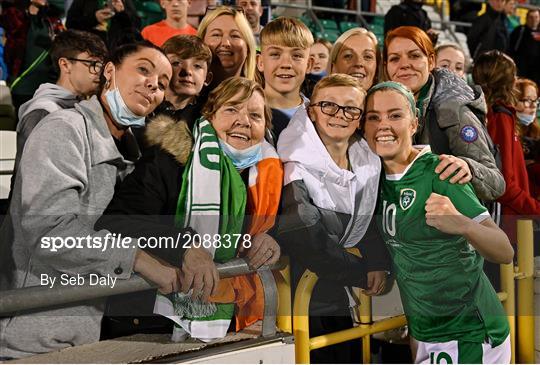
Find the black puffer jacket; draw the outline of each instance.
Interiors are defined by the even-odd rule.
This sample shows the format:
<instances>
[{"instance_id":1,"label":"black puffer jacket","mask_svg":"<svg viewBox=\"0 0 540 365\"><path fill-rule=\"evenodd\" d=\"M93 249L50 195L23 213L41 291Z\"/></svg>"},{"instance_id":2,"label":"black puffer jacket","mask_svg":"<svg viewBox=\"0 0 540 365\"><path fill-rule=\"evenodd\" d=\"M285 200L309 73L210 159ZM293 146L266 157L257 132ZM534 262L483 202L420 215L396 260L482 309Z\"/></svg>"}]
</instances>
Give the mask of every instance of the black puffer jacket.
<instances>
[{"instance_id":1,"label":"black puffer jacket","mask_svg":"<svg viewBox=\"0 0 540 365\"><path fill-rule=\"evenodd\" d=\"M467 39L467 43L469 48L470 54L474 59L483 52L491 50L499 50L503 52L507 49L509 36L506 24L506 15L501 12L496 12L488 3L486 12L475 20L473 22L472 26L469 31Z\"/></svg>"}]
</instances>

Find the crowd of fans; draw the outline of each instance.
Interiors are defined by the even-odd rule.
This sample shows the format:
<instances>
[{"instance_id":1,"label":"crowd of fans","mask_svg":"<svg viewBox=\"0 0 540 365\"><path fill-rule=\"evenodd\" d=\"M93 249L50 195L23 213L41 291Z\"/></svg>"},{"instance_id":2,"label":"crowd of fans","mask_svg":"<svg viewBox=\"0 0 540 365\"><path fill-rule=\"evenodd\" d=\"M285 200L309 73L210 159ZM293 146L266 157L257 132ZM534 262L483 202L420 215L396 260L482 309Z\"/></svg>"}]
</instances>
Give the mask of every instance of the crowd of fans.
<instances>
[{"instance_id":1,"label":"crowd of fans","mask_svg":"<svg viewBox=\"0 0 540 365\"><path fill-rule=\"evenodd\" d=\"M316 336L353 326L349 308L357 303L351 287L361 287L369 296L385 293L389 273L396 278L409 325L414 362L447 356L453 362L510 362L509 327L495 292L497 279L483 272L483 258L496 264L512 262L516 241L515 218L522 216L540 217L540 127L537 119L540 43L540 10L530 9L524 26L511 23L513 1L489 0L486 12L473 21L468 40L472 63L457 44L436 44L436 35L420 2L406 0L387 13L384 45L367 29L357 27L345 31L334 44L314 38L308 27L296 18L281 17L261 26L262 0L239 0L235 6L210 6L196 28L188 23L189 0L160 0L165 19L142 28L132 0L71 1L65 25L61 23L64 1L33 0L22 6L4 7L0 21L6 32L5 54L14 104L18 112L16 161L11 187L9 209L0 229L0 291L62 282L64 275L85 277L92 274L124 280L136 273L157 285L159 289L18 314L0 319L0 360L18 358L135 333L171 333L174 342L193 338L208 342L226 335L228 329L240 330L263 318L264 294L256 275L220 279L215 265L240 256L254 269L276 263L282 253L290 256L292 292L307 268L318 276L309 311L310 334ZM360 362L360 344L352 341L311 352L313 362ZM165 299L174 303L173 321L154 314ZM140 244L103 246L112 233L133 239ZM157 236L178 244L150 247L139 243ZM72 238L78 245L49 246L47 242ZM502 221L495 223L498 203L502 206ZM240 243L229 240L242 235Z\"/></svg>"}]
</instances>

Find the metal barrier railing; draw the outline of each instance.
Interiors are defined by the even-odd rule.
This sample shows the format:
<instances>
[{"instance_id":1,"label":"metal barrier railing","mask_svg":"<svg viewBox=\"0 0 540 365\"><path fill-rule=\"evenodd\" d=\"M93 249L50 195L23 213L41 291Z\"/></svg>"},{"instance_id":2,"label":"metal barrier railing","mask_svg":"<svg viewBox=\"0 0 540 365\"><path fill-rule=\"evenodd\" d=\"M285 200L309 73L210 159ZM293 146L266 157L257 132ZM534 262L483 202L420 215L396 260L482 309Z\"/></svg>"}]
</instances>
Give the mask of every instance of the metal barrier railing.
<instances>
[{"instance_id":1,"label":"metal barrier railing","mask_svg":"<svg viewBox=\"0 0 540 365\"><path fill-rule=\"evenodd\" d=\"M30 310L41 309L53 306L62 305L121 294L131 293L158 288L154 284L135 274L132 278L125 280L118 280L113 288L107 287L85 285L77 286L59 286L52 288L37 286L4 291L0 291L0 316L17 315ZM266 337L275 334L276 310L278 303L278 288L270 270L284 270L287 261L282 259L272 266L265 266L256 270L251 269L243 258L238 258L216 266L221 279L253 273L258 273L264 290L265 305L262 335Z\"/></svg>"},{"instance_id":2,"label":"metal barrier railing","mask_svg":"<svg viewBox=\"0 0 540 365\"><path fill-rule=\"evenodd\" d=\"M511 362L515 364L517 352L519 363L535 363L535 343L534 330L535 326L534 307L534 275L533 232L532 220L519 220L517 224L518 240L517 258L518 262L517 268L512 264L500 265L501 281L501 291L498 296L502 303L510 325L510 336L512 349ZM359 295L360 301L359 314L360 322L359 326L316 337L310 338L309 333L309 305L313 289L318 279L316 274L306 269L296 288L293 311L293 332L295 340L296 363L310 364L310 351L354 339L362 339L363 363L371 363L370 342L370 335L401 327L407 323L404 315L392 317L372 322L371 298L363 294ZM517 316L518 331L516 337L516 321L515 280L518 280L518 297Z\"/></svg>"},{"instance_id":3,"label":"metal barrier railing","mask_svg":"<svg viewBox=\"0 0 540 365\"><path fill-rule=\"evenodd\" d=\"M534 304L534 256L533 223L531 220L518 220L517 225L517 264L515 276L517 283L518 298L517 303L517 361L520 363L527 363L531 364L535 363L535 327Z\"/></svg>"}]
</instances>

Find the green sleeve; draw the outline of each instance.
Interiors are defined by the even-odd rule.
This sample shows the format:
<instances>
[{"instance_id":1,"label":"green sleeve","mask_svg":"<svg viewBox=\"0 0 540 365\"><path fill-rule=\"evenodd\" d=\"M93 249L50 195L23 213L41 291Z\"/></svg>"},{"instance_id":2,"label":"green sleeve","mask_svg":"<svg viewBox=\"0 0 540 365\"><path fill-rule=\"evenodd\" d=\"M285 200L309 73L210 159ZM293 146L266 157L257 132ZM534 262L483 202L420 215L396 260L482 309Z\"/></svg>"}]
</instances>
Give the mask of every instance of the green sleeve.
<instances>
[{"instance_id":1,"label":"green sleeve","mask_svg":"<svg viewBox=\"0 0 540 365\"><path fill-rule=\"evenodd\" d=\"M452 184L448 180L441 181L436 174L433 184L433 191L438 194L446 196L450 199L457 210L462 214L472 219L477 219L480 215L485 214L489 215L488 211L482 204L477 197L471 184L469 183L463 185L458 183ZM482 221L483 219L478 220Z\"/></svg>"}]
</instances>

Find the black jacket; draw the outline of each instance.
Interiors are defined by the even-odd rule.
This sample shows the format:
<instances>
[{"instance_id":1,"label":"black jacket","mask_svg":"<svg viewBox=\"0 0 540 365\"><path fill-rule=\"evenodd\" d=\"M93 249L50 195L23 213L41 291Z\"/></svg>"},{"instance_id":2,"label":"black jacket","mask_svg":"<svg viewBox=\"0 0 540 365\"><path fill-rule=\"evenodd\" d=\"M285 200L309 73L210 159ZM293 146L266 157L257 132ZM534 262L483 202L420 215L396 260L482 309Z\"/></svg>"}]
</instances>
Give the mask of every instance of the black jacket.
<instances>
[{"instance_id":1,"label":"black jacket","mask_svg":"<svg viewBox=\"0 0 540 365\"><path fill-rule=\"evenodd\" d=\"M515 29L511 34L509 43L508 54L515 60L518 71L518 75L532 80L539 84L540 80L540 69L539 65L540 57L540 39L537 41L533 35L533 30L525 25L521 25ZM540 30L535 32L540 35Z\"/></svg>"},{"instance_id":2,"label":"black jacket","mask_svg":"<svg viewBox=\"0 0 540 365\"><path fill-rule=\"evenodd\" d=\"M278 226L278 241L284 253L291 258L291 288L295 289L306 268L318 275L319 279L314 289L310 306L310 315L348 315L348 301L345 291L338 289L343 286L366 288L367 278L367 272L390 270L391 265L388 253L377 229L375 216L372 217L371 222L360 246L362 257L359 257L339 246L339 239L346 230L351 215L321 210L316 206L311 199L303 181L299 180L288 184L283 188L282 203L282 209ZM329 221L333 222L332 226L327 225ZM290 229L293 225L297 229Z\"/></svg>"},{"instance_id":3,"label":"black jacket","mask_svg":"<svg viewBox=\"0 0 540 365\"><path fill-rule=\"evenodd\" d=\"M185 250L183 246L186 241L185 236L191 233L190 229L176 228L174 222L179 192L181 188L185 162L191 150L192 142L191 136L184 122L178 122L165 116L158 116L146 131L147 139L151 146L144 151L143 155L136 164L134 171L115 187L115 193L109 205L95 225L96 229L106 229L113 233L121 233L123 237L142 238L171 238L176 241L179 236L177 247L144 248L147 252L164 260L174 266L181 267L181 259ZM119 295L108 298L106 311L102 324L102 339L108 339L140 332L149 333L172 333L172 322L164 317L152 315L157 290L150 290L133 294Z\"/></svg>"},{"instance_id":4,"label":"black jacket","mask_svg":"<svg viewBox=\"0 0 540 365\"><path fill-rule=\"evenodd\" d=\"M505 52L507 48L509 35L506 25L506 16L504 13L496 12L488 3L486 12L474 21L468 33L467 42L471 56L475 59L483 52L491 50L498 50Z\"/></svg>"},{"instance_id":5,"label":"black jacket","mask_svg":"<svg viewBox=\"0 0 540 365\"><path fill-rule=\"evenodd\" d=\"M384 21L384 34L391 30L401 26L415 26L425 31L431 29L432 25L426 11L422 9L422 3L414 2L416 1L405 0L402 4L392 6L385 16Z\"/></svg>"},{"instance_id":6,"label":"black jacket","mask_svg":"<svg viewBox=\"0 0 540 365\"><path fill-rule=\"evenodd\" d=\"M184 171L184 165L191 150L192 143L191 136L184 122L177 122L167 117L161 116L155 120L147 129L146 133L151 146L144 151L143 155L136 164L133 172L124 179L121 183L116 185L114 195L103 215L96 223L96 229L106 229L114 233L120 233L125 237L141 238L162 237L170 237L176 240L178 235L183 236L185 229L175 227L174 222L178 198L182 182L182 175ZM156 249L146 249L151 253L176 266L180 266L180 259L184 251L183 246Z\"/></svg>"},{"instance_id":7,"label":"black jacket","mask_svg":"<svg viewBox=\"0 0 540 365\"><path fill-rule=\"evenodd\" d=\"M109 50L113 50L119 45L142 39L139 32L141 23L132 0L123 0L125 11L117 13L111 18L108 31L106 32L94 29L98 24L95 14L96 11L100 9L98 0L74 0L67 13L66 24L67 28L91 32L100 36L108 46Z\"/></svg>"}]
</instances>

